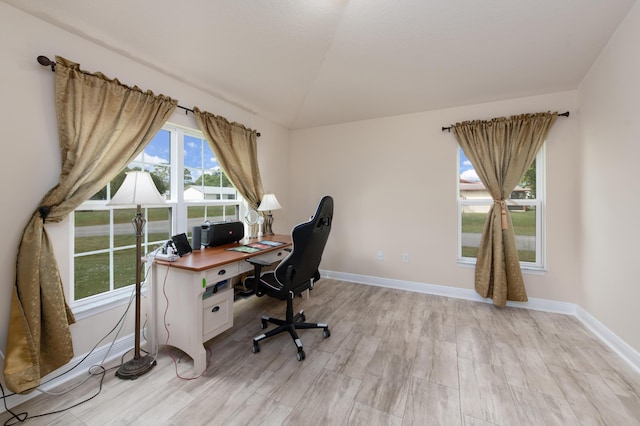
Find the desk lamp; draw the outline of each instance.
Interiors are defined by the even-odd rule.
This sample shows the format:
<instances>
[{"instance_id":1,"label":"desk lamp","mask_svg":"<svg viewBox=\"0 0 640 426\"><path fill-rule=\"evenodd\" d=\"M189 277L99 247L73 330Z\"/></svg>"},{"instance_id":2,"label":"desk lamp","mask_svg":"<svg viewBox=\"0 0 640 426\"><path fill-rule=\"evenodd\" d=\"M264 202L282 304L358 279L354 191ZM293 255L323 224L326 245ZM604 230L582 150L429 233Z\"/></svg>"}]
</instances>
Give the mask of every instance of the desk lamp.
<instances>
[{"instance_id":1,"label":"desk lamp","mask_svg":"<svg viewBox=\"0 0 640 426\"><path fill-rule=\"evenodd\" d=\"M281 208L281 206L276 198L274 194L269 193L264 195L258 208L259 211L267 211L266 217L264 222L265 226L264 235L267 236L273 235L272 226L273 221L273 217L271 211L276 210Z\"/></svg>"},{"instance_id":2,"label":"desk lamp","mask_svg":"<svg viewBox=\"0 0 640 426\"><path fill-rule=\"evenodd\" d=\"M159 193L149 173L140 171L132 171L127 173L123 183L107 205L116 206L137 206L137 212L132 222L136 235L136 265L135 298L135 324L134 335L135 339L134 358L122 364L116 372L116 376L122 379L135 379L152 369L156 364L155 359L149 355L141 356L140 351L140 321L142 254L141 241L146 220L142 214L141 205L162 205L167 203Z\"/></svg>"}]
</instances>

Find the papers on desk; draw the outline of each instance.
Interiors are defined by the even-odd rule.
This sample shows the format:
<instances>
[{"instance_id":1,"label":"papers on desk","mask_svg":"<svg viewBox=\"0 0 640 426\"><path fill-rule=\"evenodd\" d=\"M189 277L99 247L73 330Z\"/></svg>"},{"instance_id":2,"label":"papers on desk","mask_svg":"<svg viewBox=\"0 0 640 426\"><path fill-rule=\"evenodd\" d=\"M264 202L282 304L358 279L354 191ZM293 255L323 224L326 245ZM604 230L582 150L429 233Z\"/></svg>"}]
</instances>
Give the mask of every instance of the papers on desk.
<instances>
[{"instance_id":1,"label":"papers on desk","mask_svg":"<svg viewBox=\"0 0 640 426\"><path fill-rule=\"evenodd\" d=\"M254 244L260 244L275 247L285 244L282 242L266 240L262 240Z\"/></svg>"},{"instance_id":2,"label":"papers on desk","mask_svg":"<svg viewBox=\"0 0 640 426\"><path fill-rule=\"evenodd\" d=\"M281 242L266 240L261 241L257 242L235 247L226 250L248 253L255 253L265 249L279 246L285 244Z\"/></svg>"}]
</instances>

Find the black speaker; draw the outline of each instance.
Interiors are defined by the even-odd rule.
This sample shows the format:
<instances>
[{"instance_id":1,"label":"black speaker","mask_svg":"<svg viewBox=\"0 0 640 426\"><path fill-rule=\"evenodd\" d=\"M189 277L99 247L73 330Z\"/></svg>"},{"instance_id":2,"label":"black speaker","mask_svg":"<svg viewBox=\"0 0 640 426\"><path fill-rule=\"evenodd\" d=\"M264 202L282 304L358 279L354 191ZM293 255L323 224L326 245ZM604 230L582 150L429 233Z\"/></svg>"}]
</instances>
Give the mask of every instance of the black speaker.
<instances>
[{"instance_id":1,"label":"black speaker","mask_svg":"<svg viewBox=\"0 0 640 426\"><path fill-rule=\"evenodd\" d=\"M202 241L203 245L210 247L218 246L227 244L241 240L244 236L244 226L242 222L238 221L232 222L222 222L210 224L208 230L202 230ZM207 238L204 238L205 234Z\"/></svg>"},{"instance_id":2,"label":"black speaker","mask_svg":"<svg viewBox=\"0 0 640 426\"><path fill-rule=\"evenodd\" d=\"M202 229L201 226L193 226L192 231L192 245L194 250L200 250L202 245L201 241L201 233Z\"/></svg>"}]
</instances>

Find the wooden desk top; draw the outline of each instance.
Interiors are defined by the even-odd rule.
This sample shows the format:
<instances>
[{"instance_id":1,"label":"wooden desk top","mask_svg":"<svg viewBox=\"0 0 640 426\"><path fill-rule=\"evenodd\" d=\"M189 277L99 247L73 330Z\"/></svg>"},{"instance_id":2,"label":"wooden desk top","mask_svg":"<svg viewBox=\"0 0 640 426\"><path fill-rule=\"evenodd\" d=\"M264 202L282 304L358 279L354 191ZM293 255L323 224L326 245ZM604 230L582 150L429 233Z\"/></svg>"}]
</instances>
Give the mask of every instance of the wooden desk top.
<instances>
[{"instance_id":1,"label":"wooden desk top","mask_svg":"<svg viewBox=\"0 0 640 426\"><path fill-rule=\"evenodd\" d=\"M158 259L154 260L159 264L187 270L200 271L213 268L262 254L282 249L291 246L292 243L290 235L277 235L266 236L250 239L246 238L237 243L233 243L215 247L209 247L198 250L194 250L191 254L184 256L173 262ZM227 250L230 248L236 247L256 242L263 240L283 242L283 245L264 249L254 253L247 253Z\"/></svg>"}]
</instances>

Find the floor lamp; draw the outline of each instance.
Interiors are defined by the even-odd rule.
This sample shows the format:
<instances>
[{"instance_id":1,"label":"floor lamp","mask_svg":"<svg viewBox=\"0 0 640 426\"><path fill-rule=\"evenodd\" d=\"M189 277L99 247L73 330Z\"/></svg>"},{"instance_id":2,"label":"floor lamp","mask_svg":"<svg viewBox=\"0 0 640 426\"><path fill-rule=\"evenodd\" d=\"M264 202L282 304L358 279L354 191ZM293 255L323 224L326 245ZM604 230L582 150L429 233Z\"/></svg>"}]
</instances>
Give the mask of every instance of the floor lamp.
<instances>
[{"instance_id":1,"label":"floor lamp","mask_svg":"<svg viewBox=\"0 0 640 426\"><path fill-rule=\"evenodd\" d=\"M265 226L264 235L268 236L273 235L272 226L273 221L273 217L271 211L276 210L282 208L274 194L269 193L264 195L262 199L258 208L258 211L267 211L267 213L264 222Z\"/></svg>"},{"instance_id":2,"label":"floor lamp","mask_svg":"<svg viewBox=\"0 0 640 426\"><path fill-rule=\"evenodd\" d=\"M142 205L162 205L167 203L159 193L149 173L138 171L127 172L124 182L107 205L114 206L137 206L136 216L131 221L134 227L136 236L136 266L135 299L135 326L134 333L135 339L134 358L122 364L116 372L116 376L122 379L135 379L151 370L156 364L155 358L148 355L140 356L140 324L142 253L141 242L146 221L142 213Z\"/></svg>"}]
</instances>

